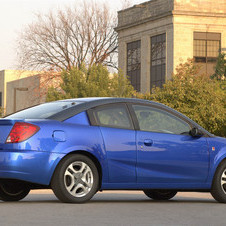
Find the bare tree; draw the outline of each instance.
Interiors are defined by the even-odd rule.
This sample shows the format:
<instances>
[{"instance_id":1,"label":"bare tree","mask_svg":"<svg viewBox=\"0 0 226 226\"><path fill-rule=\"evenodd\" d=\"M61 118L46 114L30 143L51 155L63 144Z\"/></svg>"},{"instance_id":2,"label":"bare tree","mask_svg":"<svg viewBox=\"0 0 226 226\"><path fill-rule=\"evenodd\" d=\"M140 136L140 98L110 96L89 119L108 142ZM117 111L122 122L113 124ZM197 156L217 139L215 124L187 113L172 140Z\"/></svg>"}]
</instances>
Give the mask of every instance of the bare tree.
<instances>
[{"instance_id":1,"label":"bare tree","mask_svg":"<svg viewBox=\"0 0 226 226\"><path fill-rule=\"evenodd\" d=\"M117 66L113 59L117 59L113 56L117 53L117 34L114 30L116 23L116 18L110 11L106 4L97 4L93 2L84 1L80 7L68 8L64 10L60 10L55 13L51 11L49 14L45 15L38 14L35 23L29 24L21 34L18 41L18 50L17 50L21 66L32 69L47 70L51 69L58 70L64 69L69 70L73 67L80 67L84 64L88 66L97 63L102 63L108 66L117 68Z\"/></svg>"},{"instance_id":2,"label":"bare tree","mask_svg":"<svg viewBox=\"0 0 226 226\"><path fill-rule=\"evenodd\" d=\"M120 0L121 4L121 6L119 10L123 10L133 6L134 5L134 1L132 0Z\"/></svg>"}]
</instances>

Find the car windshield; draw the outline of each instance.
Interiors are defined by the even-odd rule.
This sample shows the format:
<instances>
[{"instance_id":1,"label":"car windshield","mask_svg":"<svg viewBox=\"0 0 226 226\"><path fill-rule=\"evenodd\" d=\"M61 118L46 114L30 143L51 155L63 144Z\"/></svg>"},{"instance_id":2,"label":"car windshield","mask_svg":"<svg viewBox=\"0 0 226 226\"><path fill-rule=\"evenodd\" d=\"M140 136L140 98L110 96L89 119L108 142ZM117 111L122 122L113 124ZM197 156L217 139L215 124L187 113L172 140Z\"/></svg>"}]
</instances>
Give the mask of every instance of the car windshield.
<instances>
[{"instance_id":1,"label":"car windshield","mask_svg":"<svg viewBox=\"0 0 226 226\"><path fill-rule=\"evenodd\" d=\"M59 102L54 102L46 103L39 105L26 109L20 111L5 117L5 118L10 119L47 119L52 116L64 110L72 107L78 104L82 103L83 102L67 101L57 101Z\"/></svg>"}]
</instances>

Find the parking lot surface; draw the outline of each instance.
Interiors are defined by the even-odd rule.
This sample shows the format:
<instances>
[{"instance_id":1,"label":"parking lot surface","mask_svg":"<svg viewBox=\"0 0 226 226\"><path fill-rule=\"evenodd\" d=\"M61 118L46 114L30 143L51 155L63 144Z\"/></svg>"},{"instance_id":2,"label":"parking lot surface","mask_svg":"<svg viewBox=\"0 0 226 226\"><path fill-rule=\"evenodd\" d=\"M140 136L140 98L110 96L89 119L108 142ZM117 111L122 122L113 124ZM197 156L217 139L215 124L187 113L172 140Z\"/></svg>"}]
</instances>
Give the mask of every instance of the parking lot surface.
<instances>
[{"instance_id":1,"label":"parking lot surface","mask_svg":"<svg viewBox=\"0 0 226 226\"><path fill-rule=\"evenodd\" d=\"M19 202L0 202L0 225L42 225L91 225L144 225L193 225L226 225L226 205L218 203L208 194L204 193L180 193L170 201L154 201L146 197L143 192L119 191L109 191L96 194L90 202L83 204L68 204L59 202L50 190L44 191L33 191L23 200Z\"/></svg>"}]
</instances>

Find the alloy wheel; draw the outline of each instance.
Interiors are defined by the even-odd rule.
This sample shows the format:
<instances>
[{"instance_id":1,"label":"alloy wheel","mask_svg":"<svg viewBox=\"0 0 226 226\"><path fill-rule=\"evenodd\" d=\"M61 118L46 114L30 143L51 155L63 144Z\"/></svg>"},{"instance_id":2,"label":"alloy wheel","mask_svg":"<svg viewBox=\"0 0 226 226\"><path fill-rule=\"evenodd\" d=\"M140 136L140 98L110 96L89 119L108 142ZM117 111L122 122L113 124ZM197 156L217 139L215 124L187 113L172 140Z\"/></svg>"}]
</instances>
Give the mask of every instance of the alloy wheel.
<instances>
[{"instance_id":1,"label":"alloy wheel","mask_svg":"<svg viewBox=\"0 0 226 226\"><path fill-rule=\"evenodd\" d=\"M222 174L221 179L221 186L224 193L226 194L226 169L225 169Z\"/></svg>"},{"instance_id":2,"label":"alloy wheel","mask_svg":"<svg viewBox=\"0 0 226 226\"><path fill-rule=\"evenodd\" d=\"M66 168L64 175L64 184L68 192L73 196L78 198L86 196L90 191L92 189L93 183L93 174L91 168L85 163L81 161L77 161L72 163Z\"/></svg>"}]
</instances>

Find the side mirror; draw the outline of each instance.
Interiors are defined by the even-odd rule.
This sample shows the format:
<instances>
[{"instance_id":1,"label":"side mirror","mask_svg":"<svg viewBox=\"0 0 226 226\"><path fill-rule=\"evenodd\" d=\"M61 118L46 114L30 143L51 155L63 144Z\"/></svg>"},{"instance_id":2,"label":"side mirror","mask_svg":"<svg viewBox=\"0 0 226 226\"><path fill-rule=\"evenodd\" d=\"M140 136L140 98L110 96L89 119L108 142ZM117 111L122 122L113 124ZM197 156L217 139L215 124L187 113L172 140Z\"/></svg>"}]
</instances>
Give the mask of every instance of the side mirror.
<instances>
[{"instance_id":1,"label":"side mirror","mask_svg":"<svg viewBox=\"0 0 226 226\"><path fill-rule=\"evenodd\" d=\"M190 130L189 134L193 137L201 137L203 135L199 130L198 128L194 127Z\"/></svg>"}]
</instances>

